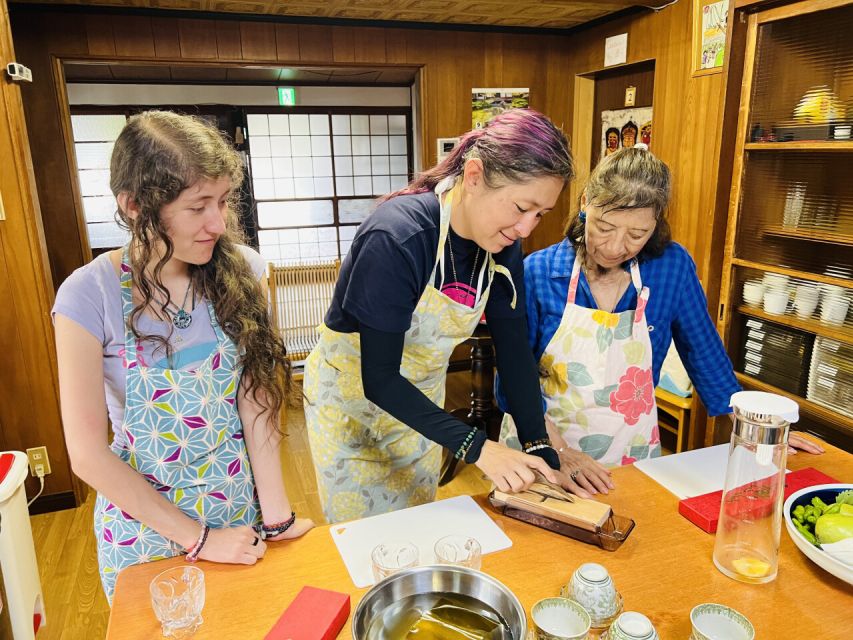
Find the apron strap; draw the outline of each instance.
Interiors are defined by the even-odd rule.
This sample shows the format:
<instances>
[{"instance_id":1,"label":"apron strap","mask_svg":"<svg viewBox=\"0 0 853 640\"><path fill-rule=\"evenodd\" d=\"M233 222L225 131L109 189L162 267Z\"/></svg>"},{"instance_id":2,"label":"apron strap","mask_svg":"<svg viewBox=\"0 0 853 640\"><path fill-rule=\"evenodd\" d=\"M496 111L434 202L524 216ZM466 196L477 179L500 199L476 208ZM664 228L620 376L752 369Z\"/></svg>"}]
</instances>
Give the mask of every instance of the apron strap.
<instances>
[{"instance_id":1,"label":"apron strap","mask_svg":"<svg viewBox=\"0 0 853 640\"><path fill-rule=\"evenodd\" d=\"M491 254L489 254L489 259L488 263L490 266L490 271L498 273L504 276L508 279L513 292L512 300L510 305L512 309L516 309L517 299L517 291L509 271L505 266L496 264ZM481 271L480 279L482 280L483 276L483 271ZM478 292L478 300L480 295Z\"/></svg>"},{"instance_id":2,"label":"apron strap","mask_svg":"<svg viewBox=\"0 0 853 640\"><path fill-rule=\"evenodd\" d=\"M635 324L643 322L644 318L644 312L647 305L650 293L648 287L642 285L638 262L635 257L631 262L630 269L632 281L634 286L637 291L637 305L634 320Z\"/></svg>"},{"instance_id":3,"label":"apron strap","mask_svg":"<svg viewBox=\"0 0 853 640\"><path fill-rule=\"evenodd\" d=\"M580 270L581 272L579 255L576 251L576 255L573 264L569 286L567 300L567 305L573 305L575 302L577 290L579 282Z\"/></svg>"}]
</instances>

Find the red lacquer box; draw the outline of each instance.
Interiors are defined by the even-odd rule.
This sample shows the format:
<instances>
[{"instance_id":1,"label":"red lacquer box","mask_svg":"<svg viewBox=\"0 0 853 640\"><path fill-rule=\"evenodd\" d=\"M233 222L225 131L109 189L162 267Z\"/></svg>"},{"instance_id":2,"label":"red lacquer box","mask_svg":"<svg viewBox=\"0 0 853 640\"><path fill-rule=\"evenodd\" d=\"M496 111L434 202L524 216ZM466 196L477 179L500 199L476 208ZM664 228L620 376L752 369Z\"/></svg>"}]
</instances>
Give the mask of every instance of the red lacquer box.
<instances>
[{"instance_id":1,"label":"red lacquer box","mask_svg":"<svg viewBox=\"0 0 853 640\"><path fill-rule=\"evenodd\" d=\"M716 532L721 507L722 491L714 492L680 500L678 509L679 513L706 532L712 533ZM783 500L799 489L820 484L834 483L838 481L813 468L806 468L786 474ZM756 517L761 517L760 510L764 508L772 510L769 494L766 502L755 501Z\"/></svg>"},{"instance_id":2,"label":"red lacquer box","mask_svg":"<svg viewBox=\"0 0 853 640\"><path fill-rule=\"evenodd\" d=\"M306 586L298 594L265 637L265 640L335 640L348 618L350 611L350 595Z\"/></svg>"}]
</instances>

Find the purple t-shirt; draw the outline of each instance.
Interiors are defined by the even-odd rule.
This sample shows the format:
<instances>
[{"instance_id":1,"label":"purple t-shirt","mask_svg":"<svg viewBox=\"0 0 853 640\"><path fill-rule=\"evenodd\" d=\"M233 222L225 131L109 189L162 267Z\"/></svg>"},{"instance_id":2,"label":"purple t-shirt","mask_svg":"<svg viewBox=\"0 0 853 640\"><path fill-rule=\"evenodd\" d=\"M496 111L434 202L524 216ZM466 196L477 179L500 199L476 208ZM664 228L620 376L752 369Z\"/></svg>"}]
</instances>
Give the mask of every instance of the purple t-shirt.
<instances>
[{"instance_id":1,"label":"purple t-shirt","mask_svg":"<svg viewBox=\"0 0 853 640\"><path fill-rule=\"evenodd\" d=\"M104 381L108 415L117 438L122 438L120 428L124 419L126 370L123 365L125 344L124 325L120 281L107 252L75 271L62 284L57 293L51 315L60 314L76 322L99 340L103 346ZM162 347L152 341L144 341L138 350L137 359L142 366L187 370L198 367L215 349L217 341L210 319L206 299L201 299L191 313L193 320L188 329L174 329L169 341L173 351L170 364ZM137 326L143 334L167 336L169 332L169 323L155 319L143 313L137 319ZM262 257L250 247L240 246L241 251L259 280L265 276L266 265Z\"/></svg>"}]
</instances>

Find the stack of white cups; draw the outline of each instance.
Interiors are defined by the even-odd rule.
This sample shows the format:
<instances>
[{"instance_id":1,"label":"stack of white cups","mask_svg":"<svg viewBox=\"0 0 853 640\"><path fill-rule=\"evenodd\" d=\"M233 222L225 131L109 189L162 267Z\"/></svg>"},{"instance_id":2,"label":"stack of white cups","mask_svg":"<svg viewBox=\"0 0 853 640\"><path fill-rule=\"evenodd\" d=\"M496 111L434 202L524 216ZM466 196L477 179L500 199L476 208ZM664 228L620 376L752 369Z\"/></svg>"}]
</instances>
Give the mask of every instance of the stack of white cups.
<instances>
[{"instance_id":1,"label":"stack of white cups","mask_svg":"<svg viewBox=\"0 0 853 640\"><path fill-rule=\"evenodd\" d=\"M809 318L817 308L819 299L820 291L817 285L813 283L803 283L797 285L794 302L794 309L797 316L801 318Z\"/></svg>"},{"instance_id":2,"label":"stack of white cups","mask_svg":"<svg viewBox=\"0 0 853 640\"><path fill-rule=\"evenodd\" d=\"M769 314L780 315L786 312L790 296L789 289L790 276L772 273L765 273L763 279L764 290L763 299L763 308L765 312Z\"/></svg>"},{"instance_id":3,"label":"stack of white cups","mask_svg":"<svg viewBox=\"0 0 853 640\"><path fill-rule=\"evenodd\" d=\"M839 286L826 284L820 284L820 290L822 299L820 317L822 322L835 325L840 325L844 324L849 310L851 294L849 290Z\"/></svg>"}]
</instances>

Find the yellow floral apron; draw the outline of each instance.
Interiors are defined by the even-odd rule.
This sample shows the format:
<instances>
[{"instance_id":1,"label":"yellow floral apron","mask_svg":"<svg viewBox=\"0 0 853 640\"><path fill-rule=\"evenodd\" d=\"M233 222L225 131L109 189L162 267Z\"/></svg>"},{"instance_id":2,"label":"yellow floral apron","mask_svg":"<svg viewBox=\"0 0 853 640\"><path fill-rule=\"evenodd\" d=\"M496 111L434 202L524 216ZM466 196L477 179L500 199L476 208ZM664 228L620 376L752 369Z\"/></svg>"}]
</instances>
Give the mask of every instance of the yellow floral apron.
<instances>
[{"instance_id":1,"label":"yellow floral apron","mask_svg":"<svg viewBox=\"0 0 853 640\"><path fill-rule=\"evenodd\" d=\"M560 431L569 447L585 452L605 466L617 466L660 455L660 442L653 382L651 342L644 312L649 298L649 288L642 286L637 260L631 263L631 277L638 294L637 310L613 313L575 305L581 263L576 255L570 282L567 301L561 322L545 349L539 363L541 387L546 406L546 413ZM501 441L515 448L520 448L514 423L508 413L502 422Z\"/></svg>"},{"instance_id":2,"label":"yellow floral apron","mask_svg":"<svg viewBox=\"0 0 853 640\"><path fill-rule=\"evenodd\" d=\"M441 447L364 398L361 374L360 337L358 333L340 333L321 325L319 342L306 361L304 381L305 413L310 446L318 484L320 500L328 522L335 523L387 512L432 501L435 496L441 461ZM488 283L471 308L453 300L434 287L436 268L444 276L444 248L449 229L451 206L459 197L454 187L441 205L439 241L435 265L427 285L413 313L411 325L406 333L400 373L439 407L444 405L447 364L455 347L471 336L484 311L488 299L493 273L498 272L512 280L506 267L496 264L489 253L478 278L478 292L486 276ZM435 189L438 197L453 186L452 180L445 180Z\"/></svg>"}]
</instances>

